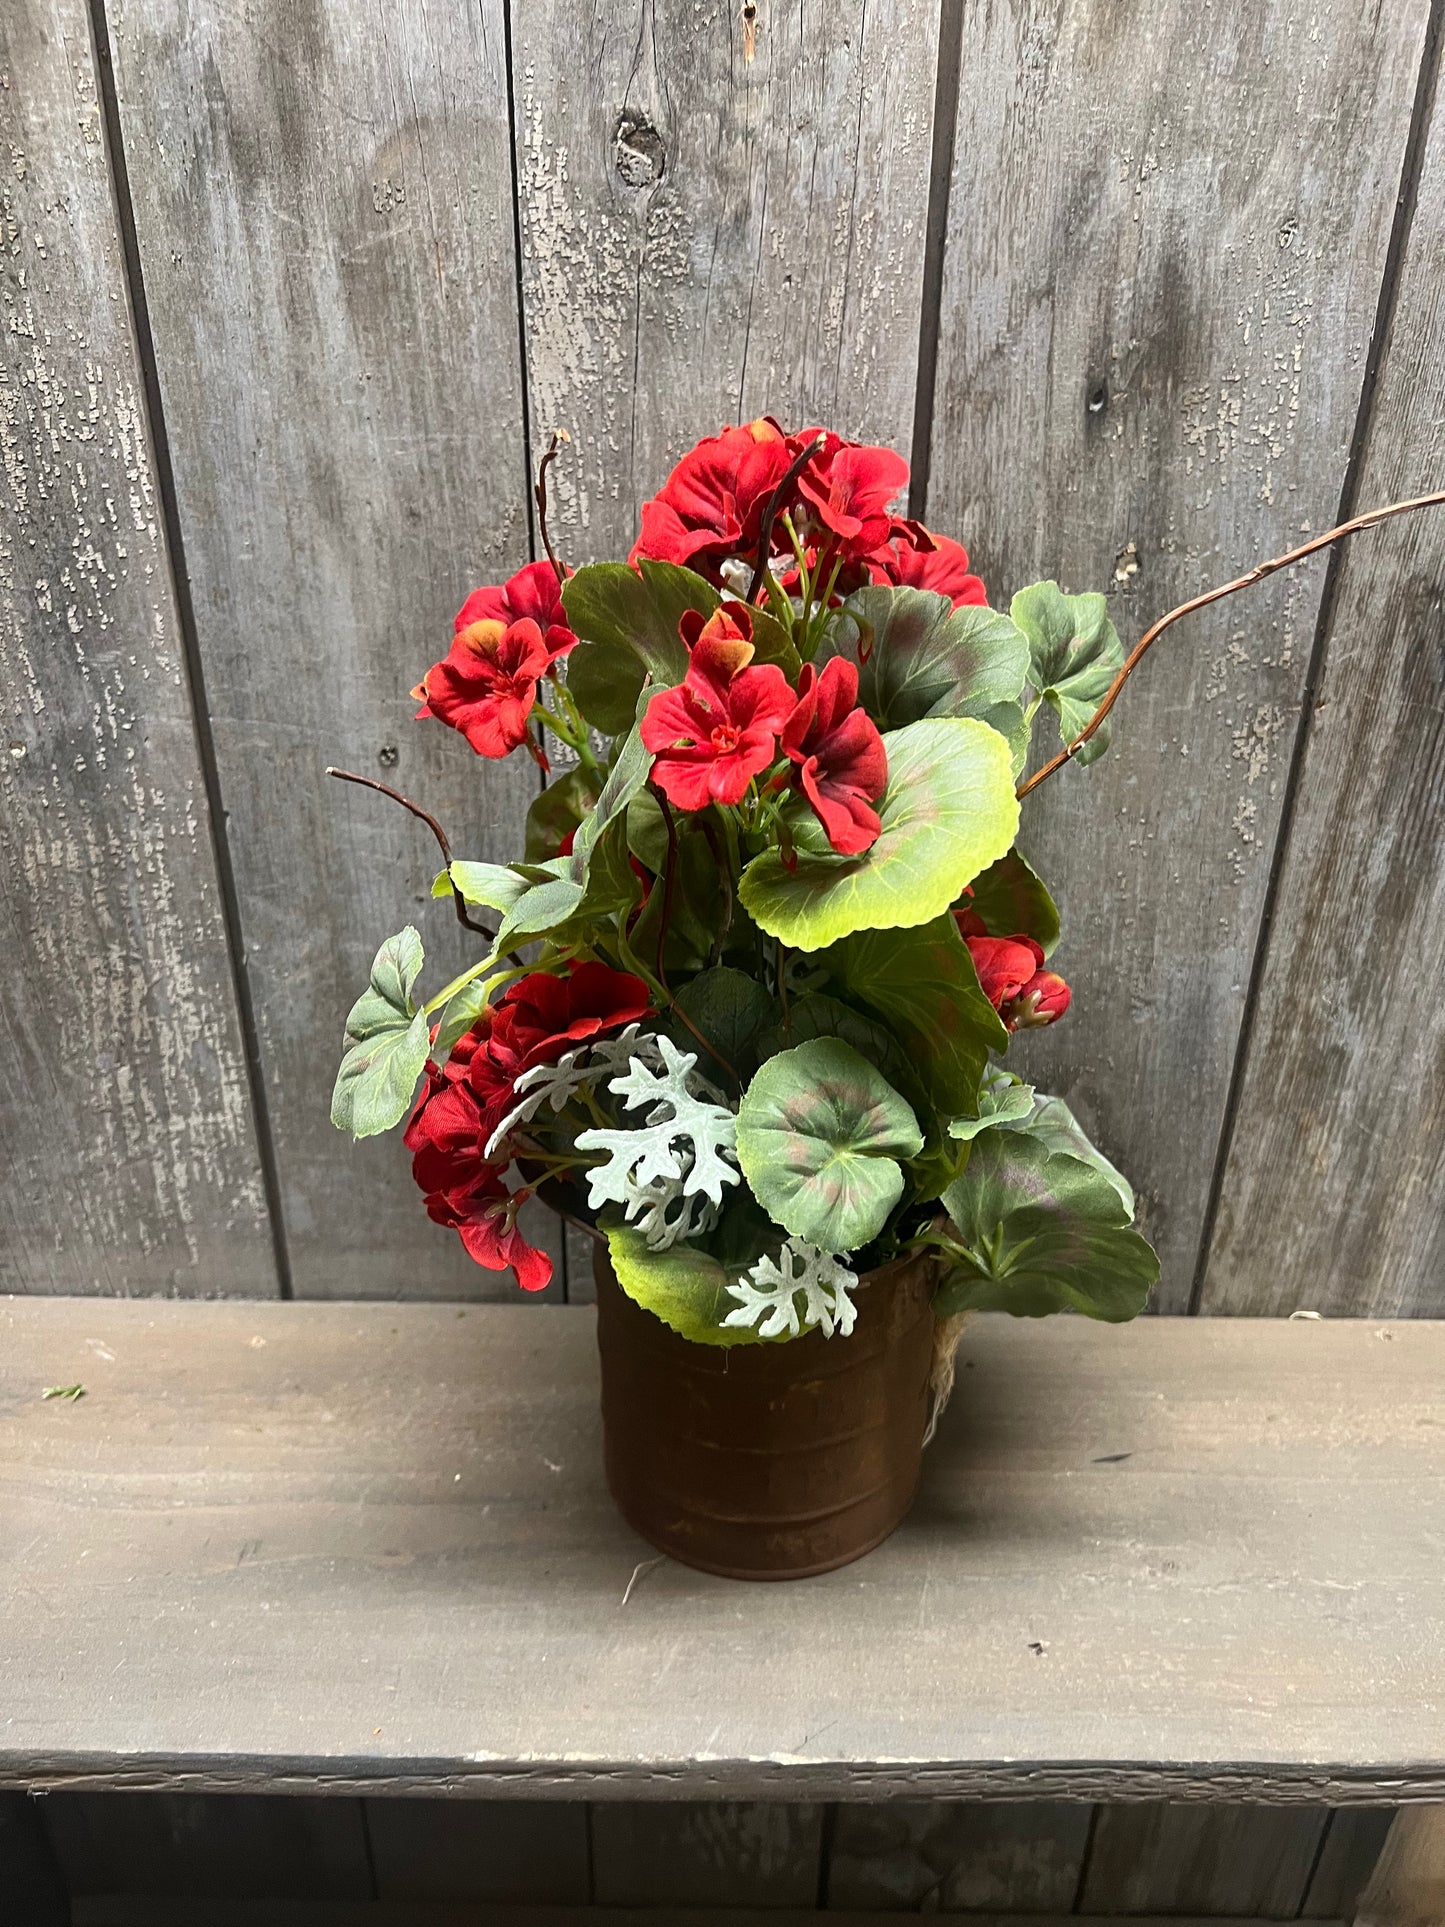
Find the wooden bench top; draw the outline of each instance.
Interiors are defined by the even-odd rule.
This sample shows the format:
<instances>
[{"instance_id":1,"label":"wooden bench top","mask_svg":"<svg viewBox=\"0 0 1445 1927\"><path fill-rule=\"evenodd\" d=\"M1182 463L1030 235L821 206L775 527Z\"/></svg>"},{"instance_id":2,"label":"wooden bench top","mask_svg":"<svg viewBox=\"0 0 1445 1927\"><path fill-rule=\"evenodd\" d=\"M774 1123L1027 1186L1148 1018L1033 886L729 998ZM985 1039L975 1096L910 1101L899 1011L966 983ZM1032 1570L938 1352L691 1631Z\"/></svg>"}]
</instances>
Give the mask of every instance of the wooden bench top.
<instances>
[{"instance_id":1,"label":"wooden bench top","mask_svg":"<svg viewBox=\"0 0 1445 1927\"><path fill-rule=\"evenodd\" d=\"M587 1308L0 1299L0 1785L454 1792L517 1796L1202 1798L1341 1803L1445 1798L1445 1324L1144 1319L1127 1328L980 1317L964 1335L957 1393L928 1459L916 1511L894 1540L856 1566L810 1582L750 1587L663 1563L614 1515L601 1478L593 1315ZM42 1399L43 1387L80 1383L81 1400Z\"/></svg>"}]
</instances>

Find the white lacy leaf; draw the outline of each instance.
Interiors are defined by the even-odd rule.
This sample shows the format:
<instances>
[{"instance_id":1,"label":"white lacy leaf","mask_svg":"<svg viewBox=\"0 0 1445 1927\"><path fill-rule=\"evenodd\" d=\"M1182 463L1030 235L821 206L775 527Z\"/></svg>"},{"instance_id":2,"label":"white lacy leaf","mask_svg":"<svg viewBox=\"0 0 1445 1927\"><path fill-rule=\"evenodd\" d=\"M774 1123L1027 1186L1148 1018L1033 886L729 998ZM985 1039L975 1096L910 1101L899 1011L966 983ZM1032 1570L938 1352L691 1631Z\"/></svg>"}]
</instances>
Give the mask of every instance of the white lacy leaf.
<instances>
[{"instance_id":1,"label":"white lacy leaf","mask_svg":"<svg viewBox=\"0 0 1445 1927\"><path fill-rule=\"evenodd\" d=\"M728 1291L740 1305L722 1321L727 1327L757 1327L761 1337L795 1336L817 1326L827 1337L850 1334L856 1321L856 1307L848 1294L858 1281L856 1275L837 1257L792 1236L782 1246L778 1262L764 1256Z\"/></svg>"},{"instance_id":2,"label":"white lacy leaf","mask_svg":"<svg viewBox=\"0 0 1445 1927\"><path fill-rule=\"evenodd\" d=\"M530 1121L547 1101L555 1113L560 1113L577 1090L594 1080L602 1068L580 1061L587 1056L587 1045L564 1054L557 1062L536 1065L516 1078L512 1094L522 1096L523 1101L505 1116L493 1132L484 1149L484 1157L490 1159L504 1139L517 1124Z\"/></svg>"}]
</instances>

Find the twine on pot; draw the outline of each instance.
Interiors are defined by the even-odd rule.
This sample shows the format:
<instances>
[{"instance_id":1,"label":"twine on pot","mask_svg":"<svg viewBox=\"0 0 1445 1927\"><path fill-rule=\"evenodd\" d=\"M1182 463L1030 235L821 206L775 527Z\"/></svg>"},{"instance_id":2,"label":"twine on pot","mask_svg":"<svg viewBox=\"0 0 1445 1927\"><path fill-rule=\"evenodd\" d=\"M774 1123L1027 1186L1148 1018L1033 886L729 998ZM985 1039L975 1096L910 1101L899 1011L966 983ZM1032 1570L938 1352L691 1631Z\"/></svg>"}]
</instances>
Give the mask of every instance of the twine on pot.
<instances>
[{"instance_id":1,"label":"twine on pot","mask_svg":"<svg viewBox=\"0 0 1445 1927\"><path fill-rule=\"evenodd\" d=\"M969 1313L964 1312L935 1320L932 1361L929 1380L930 1412L923 1440L925 1447L931 1442L953 1391L956 1377L956 1354Z\"/></svg>"}]
</instances>

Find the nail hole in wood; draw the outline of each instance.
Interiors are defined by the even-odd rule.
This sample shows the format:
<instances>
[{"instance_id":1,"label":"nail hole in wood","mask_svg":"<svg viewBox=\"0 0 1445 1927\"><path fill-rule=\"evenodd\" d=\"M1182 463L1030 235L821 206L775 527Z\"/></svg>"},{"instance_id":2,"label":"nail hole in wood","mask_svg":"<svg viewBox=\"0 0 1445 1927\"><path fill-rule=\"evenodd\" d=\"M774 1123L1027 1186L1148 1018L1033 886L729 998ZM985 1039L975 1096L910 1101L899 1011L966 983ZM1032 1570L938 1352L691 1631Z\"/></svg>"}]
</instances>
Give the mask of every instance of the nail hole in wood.
<instances>
[{"instance_id":1,"label":"nail hole in wood","mask_svg":"<svg viewBox=\"0 0 1445 1927\"><path fill-rule=\"evenodd\" d=\"M624 184L633 189L646 188L661 180L665 171L666 159L664 143L656 128L642 115L624 115L618 121L614 136L616 169Z\"/></svg>"}]
</instances>

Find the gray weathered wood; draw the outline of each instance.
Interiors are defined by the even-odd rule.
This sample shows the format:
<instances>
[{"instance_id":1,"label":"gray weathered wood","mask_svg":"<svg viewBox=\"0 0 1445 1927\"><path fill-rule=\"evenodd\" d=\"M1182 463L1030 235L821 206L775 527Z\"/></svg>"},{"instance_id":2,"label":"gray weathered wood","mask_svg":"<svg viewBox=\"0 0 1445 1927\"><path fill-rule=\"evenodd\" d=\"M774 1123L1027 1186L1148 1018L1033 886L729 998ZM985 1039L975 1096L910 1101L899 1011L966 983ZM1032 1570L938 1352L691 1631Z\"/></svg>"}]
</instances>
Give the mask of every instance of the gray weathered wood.
<instances>
[{"instance_id":1,"label":"gray weathered wood","mask_svg":"<svg viewBox=\"0 0 1445 1927\"><path fill-rule=\"evenodd\" d=\"M1080 1912L1133 1914L1149 1911L1294 1918L1302 1905L1327 1817L1323 1812L1236 1805L1204 1807L1152 1802L1131 1806L1103 1807L1098 1813L1080 1905Z\"/></svg>"},{"instance_id":2,"label":"gray weathered wood","mask_svg":"<svg viewBox=\"0 0 1445 1927\"><path fill-rule=\"evenodd\" d=\"M1268 1312L1304 1305L1326 1312L1438 1314L1445 1310L1445 1025L1437 979L1445 945L1445 724L1440 667L1445 655L1445 511L1436 509L1359 540L1344 557L1331 614L1318 706L1313 718L1202 1302L1206 1310ZM1373 404L1357 495L1361 508L1441 486L1445 463L1445 92L1438 92L1426 147L1418 202L1403 254L1397 304Z\"/></svg>"},{"instance_id":3,"label":"gray weathered wood","mask_svg":"<svg viewBox=\"0 0 1445 1927\"><path fill-rule=\"evenodd\" d=\"M1009 0L967 8L932 444L929 522L964 539L998 603L1036 576L1109 592L1126 642L1175 602L1331 523L1339 497L1391 226L1427 12L1425 0L1372 9L1330 0L1308 15L1242 1L1101 6L1094 0ZM1025 804L1022 838L1060 895L1066 934L1056 960L1076 990L1069 1018L1018 1053L1033 1076L1068 1095L1141 1189L1147 1226L1163 1255L1160 1309L1187 1305L1322 579L1318 563L1204 615L1167 637L1118 706L1115 748L1094 768L1065 770ZM1296 1273L1265 1267L1253 1276L1293 1290ZM1276 1309L1274 1286L1238 1309ZM1353 892L1342 884L1337 914L1349 916Z\"/></svg>"},{"instance_id":4,"label":"gray weathered wood","mask_svg":"<svg viewBox=\"0 0 1445 1927\"><path fill-rule=\"evenodd\" d=\"M863 1564L806 1584L752 1590L664 1563L631 1577L653 1555L615 1516L602 1483L592 1314L570 1308L191 1304L29 1299L0 1306L0 1785L717 1799L870 1797L1161 1798L1336 1805L1445 1797L1445 1755L1435 1703L1445 1619L1437 1547L1445 1522L1445 1431L1437 1421L1445 1324L1147 1319L1127 1328L983 1319L965 1336L960 1381L908 1525ZM42 1387L85 1378L86 1398L42 1401Z\"/></svg>"},{"instance_id":5,"label":"gray weathered wood","mask_svg":"<svg viewBox=\"0 0 1445 1927\"><path fill-rule=\"evenodd\" d=\"M382 1900L524 1902L532 1904L586 1904L590 1898L587 1809L583 1803L506 1803L411 1800L373 1800L365 1803L378 1898Z\"/></svg>"},{"instance_id":6,"label":"gray weathered wood","mask_svg":"<svg viewBox=\"0 0 1445 1927\"><path fill-rule=\"evenodd\" d=\"M257 1796L111 1793L53 1793L44 1804L45 1823L70 1894L181 1895L229 1900L276 1897L328 1900L371 1899L372 1889L360 1800L313 1797L287 1800Z\"/></svg>"},{"instance_id":7,"label":"gray weathered wood","mask_svg":"<svg viewBox=\"0 0 1445 1927\"><path fill-rule=\"evenodd\" d=\"M0 1794L0 1920L13 1921L17 1927L70 1927L69 1899L54 1854L45 1834L38 1801L19 1793Z\"/></svg>"},{"instance_id":8,"label":"gray weathered wood","mask_svg":"<svg viewBox=\"0 0 1445 1927\"><path fill-rule=\"evenodd\" d=\"M250 1903L137 1901L118 1898L77 1902L73 1927L657 1927L663 1918L667 1927L816 1927L821 1919L830 1927L912 1927L918 1915L883 1912L817 1914L789 1909L668 1909L664 1916L654 1909L519 1907L426 1906L381 1904L366 1906L270 1902L259 1908ZM1192 1917L1091 1916L1090 1927L1273 1927L1268 1921ZM1078 1917L1009 1914L969 1915L970 1927L1073 1927ZM1326 1927L1346 1927L1337 1920Z\"/></svg>"},{"instance_id":9,"label":"gray weathered wood","mask_svg":"<svg viewBox=\"0 0 1445 1927\"><path fill-rule=\"evenodd\" d=\"M648 1805L630 1803L595 1806L592 1816L594 1896L599 1905L629 1907L811 1907L819 1890L823 1808L814 1804L735 1802L690 1802Z\"/></svg>"},{"instance_id":10,"label":"gray weathered wood","mask_svg":"<svg viewBox=\"0 0 1445 1927\"><path fill-rule=\"evenodd\" d=\"M637 531L637 510L687 445L724 424L772 412L788 427L821 418L846 433L908 450L912 427L938 23L933 0L810 0L757 10L755 59L746 59L747 28L736 0L658 9L641 1L581 10L567 0L532 0L514 13L523 275L533 425L540 436L565 425L574 445L557 478L557 526L570 560L627 553Z\"/></svg>"},{"instance_id":11,"label":"gray weathered wood","mask_svg":"<svg viewBox=\"0 0 1445 1927\"><path fill-rule=\"evenodd\" d=\"M501 858L520 848L520 814L536 785L531 763L486 764L439 723L413 723L408 690L449 643L452 615L469 588L528 559L502 0L462 8L427 0L320 0L299 10L287 0L116 0L109 10L121 116L284 1194L293 1275L299 1295L510 1295L513 1283L470 1264L453 1234L429 1228L395 1140L349 1146L327 1120L342 1022L382 936L416 920L430 951L423 987L437 990L478 948L426 894L438 857L425 828L382 799L326 782L327 762L388 779L435 810L461 854Z\"/></svg>"},{"instance_id":12,"label":"gray weathered wood","mask_svg":"<svg viewBox=\"0 0 1445 1927\"><path fill-rule=\"evenodd\" d=\"M851 1804L840 1808L831 1841L827 1879L828 1909L906 1907L928 1912L975 1913L986 1908L1071 1910L1078 1887L1093 1809L1083 1803L917 1803L894 1800L881 1805Z\"/></svg>"},{"instance_id":13,"label":"gray weathered wood","mask_svg":"<svg viewBox=\"0 0 1445 1927\"><path fill-rule=\"evenodd\" d=\"M0 124L6 156L0 188L0 919L6 937L0 1021L0 1288L30 1291L277 1290L203 783L117 229L86 6L79 0L8 0L0 17Z\"/></svg>"},{"instance_id":14,"label":"gray weathered wood","mask_svg":"<svg viewBox=\"0 0 1445 1927\"><path fill-rule=\"evenodd\" d=\"M1392 1808L1336 1810L1331 1812L1322 1849L1301 1910L1301 1919L1353 1918L1360 1897L1378 1861L1394 1817Z\"/></svg>"}]
</instances>

